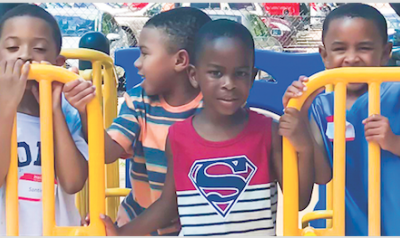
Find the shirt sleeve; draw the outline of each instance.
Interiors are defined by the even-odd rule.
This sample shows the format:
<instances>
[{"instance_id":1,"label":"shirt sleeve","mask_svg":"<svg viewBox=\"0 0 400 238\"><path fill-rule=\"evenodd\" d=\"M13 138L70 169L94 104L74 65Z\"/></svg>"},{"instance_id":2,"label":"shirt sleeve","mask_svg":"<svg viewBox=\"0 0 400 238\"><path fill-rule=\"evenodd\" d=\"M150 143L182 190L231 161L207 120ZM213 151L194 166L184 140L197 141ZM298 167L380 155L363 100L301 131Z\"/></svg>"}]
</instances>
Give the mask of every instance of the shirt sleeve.
<instances>
[{"instance_id":1,"label":"shirt sleeve","mask_svg":"<svg viewBox=\"0 0 400 238\"><path fill-rule=\"evenodd\" d=\"M125 151L124 155L120 156L123 158L130 158L134 155L133 147L136 139L139 135L140 131L139 116L140 118L140 105L142 101L142 97L138 96L131 96L125 93L125 100L120 110L119 116L113 121L112 125L108 128L108 133L112 139L120 145Z\"/></svg>"}]
</instances>

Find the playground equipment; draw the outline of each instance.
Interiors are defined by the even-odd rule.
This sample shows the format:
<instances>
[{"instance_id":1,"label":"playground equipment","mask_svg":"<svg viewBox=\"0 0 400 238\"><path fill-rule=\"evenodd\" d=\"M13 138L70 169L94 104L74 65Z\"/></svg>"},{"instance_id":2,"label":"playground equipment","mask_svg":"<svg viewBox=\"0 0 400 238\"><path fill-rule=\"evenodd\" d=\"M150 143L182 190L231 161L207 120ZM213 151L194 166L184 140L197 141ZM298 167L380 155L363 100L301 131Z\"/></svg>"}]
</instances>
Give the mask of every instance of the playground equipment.
<instances>
[{"instance_id":1,"label":"playground equipment","mask_svg":"<svg viewBox=\"0 0 400 238\"><path fill-rule=\"evenodd\" d=\"M327 211L316 211L305 215L302 219L302 229L298 225L298 182L296 156L290 143L284 138L284 159L283 163L284 175L284 186L292 188L284 190L284 235L303 235L307 236L324 235L344 235L344 210L345 162L343 156L345 152L345 111L346 87L348 83L365 82L369 84L369 114L380 114L380 84L384 81L397 81L398 72L397 68L346 68L324 71L322 62L318 54L289 54L264 51L256 51L256 67L271 74L278 81L273 83L261 80L255 82L248 101L249 106L259 108L270 111L278 115L282 115L281 97L288 86L301 75L311 76L307 86L308 90L302 97L290 101L288 106L299 109L310 94L318 88L331 84L335 85L335 119L334 123L335 137L344 139L334 141L334 153L333 192L328 193ZM93 62L93 82L97 89L96 94L97 100L92 101L88 108L89 118L89 194L82 194L85 199L89 196L89 205L78 198L77 205L80 209L81 215L86 215L90 210L91 218L91 224L87 227L56 227L54 213L54 187L51 182L54 175L53 144L52 136L51 85L53 79L64 83L76 79L78 76L62 68L44 65L32 65L29 77L38 81L40 85L41 115L41 120L47 119L41 130L42 149L43 191L43 222L44 226L43 235L104 235L104 226L98 218L100 213L105 213L105 197L127 196L129 189L120 189L108 182L114 180L118 181L120 175L107 172L107 186L104 177L104 147L103 128L110 125L117 112L116 82L113 62L110 57L103 53L88 49L62 50L62 55L70 59L80 59ZM378 145L370 142L369 149L369 171L370 175L369 192L369 235L380 235L380 149ZM18 196L16 188L18 184L16 137L14 124L12 158L7 180L6 202L7 206L7 235L18 235ZM142 81L133 63L140 54L138 48L117 50L115 64L124 68L126 72L128 89ZM310 221L317 219L326 219L331 220L326 229L315 229L307 225ZM107 214L113 216L118 208L119 203L107 203ZM272 98L277 98L277 100L265 100L265 94ZM285 65L292 70L283 70ZM127 175L127 187L129 187L129 179ZM104 88L102 83L104 78Z\"/></svg>"},{"instance_id":2,"label":"playground equipment","mask_svg":"<svg viewBox=\"0 0 400 238\"><path fill-rule=\"evenodd\" d=\"M334 90L335 94L334 105L335 114L334 123L334 138L345 138L345 129L346 87L348 83L367 83L369 86L369 115L380 114L380 86L382 82L398 81L399 69L390 67L382 68L369 67L367 68L353 68L344 68L329 70L313 75L307 84L308 90L299 98L290 100L288 107L300 109L308 96L319 88L326 86L324 85L334 84ZM332 210L320 211L309 214L307 219L302 221L306 224L308 220L332 218L332 228L318 229L307 228L308 235L321 235L344 236L345 232L345 145L345 139L334 140L333 179L333 191L334 197ZM283 138L283 186L291 188L284 190L284 235L289 236L305 235L304 230L298 228L298 182L297 157L293 147L286 138ZM368 146L368 171L369 175L368 190L368 223L369 235L374 236L381 236L381 231L380 170L381 170L380 155L380 148L378 144L370 142Z\"/></svg>"},{"instance_id":3,"label":"playground equipment","mask_svg":"<svg viewBox=\"0 0 400 238\"><path fill-rule=\"evenodd\" d=\"M93 81L93 83L96 87L96 97L102 107L103 117L103 128L108 128L111 124L113 120L117 115L117 83L113 60L106 54L95 50L79 48L81 49L68 49L62 50L61 54L68 59L77 59L90 62L92 66L90 73L94 77L90 77ZM112 164L106 165L106 195L107 199L106 208L106 214L115 220L119 204L119 196L125 196L129 193L130 189L119 189L119 171L118 160ZM81 216L85 216L88 212L88 206L87 208L88 199L87 186L77 196L77 206L80 212ZM102 83L102 82L104 82L104 88Z\"/></svg>"},{"instance_id":4,"label":"playground equipment","mask_svg":"<svg viewBox=\"0 0 400 238\"><path fill-rule=\"evenodd\" d=\"M42 143L41 153L42 159L43 216L43 235L47 236L52 235L105 235L105 229L99 216L105 212L104 149L104 138L101 107L97 101L93 100L87 107L88 113L89 169L89 184L90 188L89 193L89 210L92 215L91 224L86 227L57 227L55 223L55 213L54 180L55 175L54 168L53 125L52 98L52 81L58 81L64 83L77 79L77 75L65 69L58 67L46 65L32 64L28 79L34 79L39 82L40 100L41 143ZM18 166L17 147L16 120L14 120L11 155L11 161L6 183L6 227L8 236L17 236L19 231L18 220Z\"/></svg>"}]
</instances>

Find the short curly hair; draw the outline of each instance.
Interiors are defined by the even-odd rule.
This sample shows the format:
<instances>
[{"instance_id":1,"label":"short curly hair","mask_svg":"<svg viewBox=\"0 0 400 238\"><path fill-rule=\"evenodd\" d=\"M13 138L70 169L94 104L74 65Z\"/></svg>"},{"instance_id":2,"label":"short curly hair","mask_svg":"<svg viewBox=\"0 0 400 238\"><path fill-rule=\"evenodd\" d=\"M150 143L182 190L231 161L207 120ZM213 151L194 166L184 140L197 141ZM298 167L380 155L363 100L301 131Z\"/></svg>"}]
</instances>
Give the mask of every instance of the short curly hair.
<instances>
[{"instance_id":1,"label":"short curly hair","mask_svg":"<svg viewBox=\"0 0 400 238\"><path fill-rule=\"evenodd\" d=\"M60 53L62 45L62 37L60 29L58 23L52 15L42 8L33 4L22 4L7 11L1 18L0 21L0 38L2 33L5 22L15 17L19 17L26 16L38 18L48 23L52 31L53 37L55 43L57 48L57 52Z\"/></svg>"},{"instance_id":2,"label":"short curly hair","mask_svg":"<svg viewBox=\"0 0 400 238\"><path fill-rule=\"evenodd\" d=\"M183 49L187 51L190 58L190 62L193 62L194 46L196 33L200 30L202 26L211 21L211 18L207 14L200 10L195 8L189 7L180 7L159 14L155 16L148 20L144 26L144 28L154 27L154 28L162 30L165 34L168 40L167 44L167 48L170 53L174 53L178 51Z\"/></svg>"}]
</instances>

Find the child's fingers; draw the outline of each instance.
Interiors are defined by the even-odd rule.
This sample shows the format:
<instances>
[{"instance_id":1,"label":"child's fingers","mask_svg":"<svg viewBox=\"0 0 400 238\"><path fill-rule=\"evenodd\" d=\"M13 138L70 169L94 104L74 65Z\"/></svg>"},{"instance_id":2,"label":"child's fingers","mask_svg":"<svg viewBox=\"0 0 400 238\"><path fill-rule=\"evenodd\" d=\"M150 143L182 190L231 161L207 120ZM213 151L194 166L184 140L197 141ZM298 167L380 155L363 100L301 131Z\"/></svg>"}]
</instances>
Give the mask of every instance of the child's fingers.
<instances>
[{"instance_id":1,"label":"child's fingers","mask_svg":"<svg viewBox=\"0 0 400 238\"><path fill-rule=\"evenodd\" d=\"M305 76L300 76L299 79L300 82L304 83L309 81L309 78Z\"/></svg>"},{"instance_id":2,"label":"child's fingers","mask_svg":"<svg viewBox=\"0 0 400 238\"><path fill-rule=\"evenodd\" d=\"M78 79L73 81L72 81L65 84L64 87L64 92L68 92L75 88L77 86L84 81L82 80L84 79Z\"/></svg>"},{"instance_id":3,"label":"child's fingers","mask_svg":"<svg viewBox=\"0 0 400 238\"><path fill-rule=\"evenodd\" d=\"M9 76L13 75L13 72L14 66L16 62L16 60L9 60L11 61L7 61L6 69L5 74Z\"/></svg>"},{"instance_id":4,"label":"child's fingers","mask_svg":"<svg viewBox=\"0 0 400 238\"><path fill-rule=\"evenodd\" d=\"M27 80L30 68L30 62L28 61L26 61L20 68L22 67L22 71L20 76L20 80L22 81L26 81Z\"/></svg>"},{"instance_id":5,"label":"child's fingers","mask_svg":"<svg viewBox=\"0 0 400 238\"><path fill-rule=\"evenodd\" d=\"M88 97L93 98L91 97L95 97L95 86L93 86L88 88L87 88L80 92L74 96L74 101L82 103L86 102L84 100L85 99Z\"/></svg>"},{"instance_id":6,"label":"child's fingers","mask_svg":"<svg viewBox=\"0 0 400 238\"><path fill-rule=\"evenodd\" d=\"M293 86L298 89L298 90L303 92L307 90L306 86L301 82L299 81L295 81L292 83L292 87Z\"/></svg>"},{"instance_id":7,"label":"child's fingers","mask_svg":"<svg viewBox=\"0 0 400 238\"><path fill-rule=\"evenodd\" d=\"M382 130L379 128L371 128L365 131L365 136L368 137L376 136L382 134Z\"/></svg>"},{"instance_id":8,"label":"child's fingers","mask_svg":"<svg viewBox=\"0 0 400 238\"><path fill-rule=\"evenodd\" d=\"M77 74L79 74L79 69L76 67L74 66L69 69L69 70L74 73Z\"/></svg>"},{"instance_id":9,"label":"child's fingers","mask_svg":"<svg viewBox=\"0 0 400 238\"><path fill-rule=\"evenodd\" d=\"M40 64L51 65L51 63L47 61L41 61Z\"/></svg>"},{"instance_id":10,"label":"child's fingers","mask_svg":"<svg viewBox=\"0 0 400 238\"><path fill-rule=\"evenodd\" d=\"M369 118L364 119L362 123L365 124L375 121L376 121L384 120L386 118L378 114L375 114L368 117Z\"/></svg>"},{"instance_id":11,"label":"child's fingers","mask_svg":"<svg viewBox=\"0 0 400 238\"><path fill-rule=\"evenodd\" d=\"M113 223L110 217L109 217L105 215L101 214L100 217L100 218L103 222L104 223L107 235L108 236L115 236L117 235L116 228Z\"/></svg>"},{"instance_id":12,"label":"child's fingers","mask_svg":"<svg viewBox=\"0 0 400 238\"><path fill-rule=\"evenodd\" d=\"M18 59L15 63L14 65L13 74L20 76L21 75L21 71L24 63L21 59ZM18 78L21 79L21 78L22 77Z\"/></svg>"}]
</instances>

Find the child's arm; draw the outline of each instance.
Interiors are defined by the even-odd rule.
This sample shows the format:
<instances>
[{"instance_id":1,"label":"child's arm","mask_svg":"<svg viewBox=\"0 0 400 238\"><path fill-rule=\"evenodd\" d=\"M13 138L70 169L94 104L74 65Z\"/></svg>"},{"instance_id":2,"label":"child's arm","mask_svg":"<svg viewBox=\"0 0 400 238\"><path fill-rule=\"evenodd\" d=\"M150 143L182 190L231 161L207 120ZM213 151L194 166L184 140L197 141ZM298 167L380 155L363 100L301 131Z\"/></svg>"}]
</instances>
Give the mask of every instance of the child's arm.
<instances>
[{"instance_id":1,"label":"child's arm","mask_svg":"<svg viewBox=\"0 0 400 238\"><path fill-rule=\"evenodd\" d=\"M74 194L80 191L83 187L86 181L88 174L88 165L86 160L78 149L76 144L72 137L71 133L67 125L66 120L61 108L61 104L55 108L53 113L54 117L53 128L54 126L54 141L55 167L56 175L60 184L64 191L70 194ZM60 90L61 93L61 87Z\"/></svg>"},{"instance_id":2,"label":"child's arm","mask_svg":"<svg viewBox=\"0 0 400 238\"><path fill-rule=\"evenodd\" d=\"M82 79L77 80L73 81L66 84L65 85L63 90L66 98L70 104L78 110L81 118L82 126L82 130L85 138L87 141L87 121L86 106L89 102L95 98L95 88L90 81L86 81ZM110 137L110 135L104 130L105 148L105 161L107 165L114 162L122 156L124 152L124 148Z\"/></svg>"},{"instance_id":3,"label":"child's arm","mask_svg":"<svg viewBox=\"0 0 400 238\"><path fill-rule=\"evenodd\" d=\"M384 150L388 151L400 157L400 136L394 134L390 126L389 120L385 117L381 115L372 115L363 121L365 133L366 140L369 142L374 142L378 143L380 147Z\"/></svg>"},{"instance_id":4,"label":"child's arm","mask_svg":"<svg viewBox=\"0 0 400 238\"><path fill-rule=\"evenodd\" d=\"M320 184L327 184L331 180L332 176L332 170L329 162L321 135L320 131L313 117L310 119L310 123L306 123L306 125L313 136L312 140L314 147L314 156L315 178L315 183ZM292 98L300 97L307 89L304 83L308 82L308 78L304 76L300 76L298 81L294 81L291 86L289 86L284 95L282 100L284 108L286 108L289 101ZM321 93L325 88L320 88L315 92L310 95L304 104L302 108L301 113L302 117L308 118L308 114L309 108L317 95Z\"/></svg>"},{"instance_id":5,"label":"child's arm","mask_svg":"<svg viewBox=\"0 0 400 238\"><path fill-rule=\"evenodd\" d=\"M272 163L274 172L283 191L282 176L283 176L282 167L282 136L284 136L290 140L298 154L299 191L299 210L302 210L306 208L310 201L314 183L314 170L313 151L313 147L310 134L303 121L299 111L292 108L287 108L284 115L281 117L279 125L274 122L272 126Z\"/></svg>"},{"instance_id":6,"label":"child's arm","mask_svg":"<svg viewBox=\"0 0 400 238\"><path fill-rule=\"evenodd\" d=\"M25 91L26 83L30 65L29 62L25 63L21 60L13 61L1 61L0 64L0 166L0 188L4 185L10 164L11 150L11 138L14 119L16 115L18 106L22 99ZM22 66L24 66L22 72L21 71Z\"/></svg>"},{"instance_id":7,"label":"child's arm","mask_svg":"<svg viewBox=\"0 0 400 238\"><path fill-rule=\"evenodd\" d=\"M165 152L167 157L168 163L166 178L162 192L161 197L140 215L130 222L119 228L115 227L110 218L102 216L101 218L106 226L106 231L108 236L142 236L147 235L156 230L170 225L172 221L178 217L178 211L176 191L173 170L173 160L172 151L171 151L168 138L167 139L166 148Z\"/></svg>"}]
</instances>

